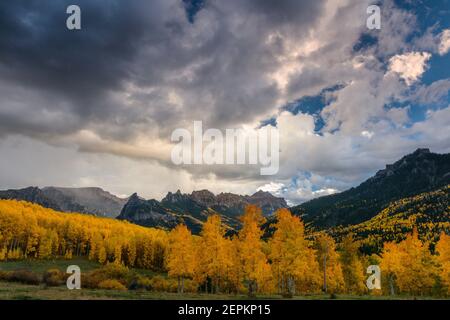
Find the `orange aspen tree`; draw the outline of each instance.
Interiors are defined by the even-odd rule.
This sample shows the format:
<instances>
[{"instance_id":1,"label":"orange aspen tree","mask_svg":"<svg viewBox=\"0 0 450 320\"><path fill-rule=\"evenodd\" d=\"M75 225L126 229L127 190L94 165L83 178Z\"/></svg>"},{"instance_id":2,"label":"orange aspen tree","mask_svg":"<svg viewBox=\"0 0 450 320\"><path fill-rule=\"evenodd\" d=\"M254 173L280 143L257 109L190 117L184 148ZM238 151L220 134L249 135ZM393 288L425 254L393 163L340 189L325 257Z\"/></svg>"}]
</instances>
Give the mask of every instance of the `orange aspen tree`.
<instances>
[{"instance_id":1,"label":"orange aspen tree","mask_svg":"<svg viewBox=\"0 0 450 320\"><path fill-rule=\"evenodd\" d=\"M424 244L418 237L418 233L415 228L412 234L408 235L405 240L397 244L385 244L385 252L383 252L381 265L383 270L395 274L396 285L401 292L417 295L431 294L438 272L436 257L432 256L428 248L428 244Z\"/></svg>"},{"instance_id":2,"label":"orange aspen tree","mask_svg":"<svg viewBox=\"0 0 450 320\"><path fill-rule=\"evenodd\" d=\"M338 253L336 251L336 245L334 239L324 233L322 233L317 236L315 245L317 249L317 258L319 265L320 272L322 275L322 284L324 292L335 293L342 292L344 289L344 279L341 265Z\"/></svg>"},{"instance_id":3,"label":"orange aspen tree","mask_svg":"<svg viewBox=\"0 0 450 320\"><path fill-rule=\"evenodd\" d=\"M254 205L250 205L245 208L245 212L241 219L243 225L239 233L240 253L240 257L242 268L242 279L246 282L249 296L254 296L258 290L262 282L268 282L270 275L266 273L270 270L270 266L268 265L266 256L262 248L263 246L261 238L262 234L261 226L265 219L263 218L261 209Z\"/></svg>"},{"instance_id":4,"label":"orange aspen tree","mask_svg":"<svg viewBox=\"0 0 450 320\"><path fill-rule=\"evenodd\" d=\"M13 259L32 258L45 259L61 257L71 260L73 256L85 256L92 260L96 260L102 263L113 261L136 267L163 271L167 244L167 231L142 227L125 222L107 218L101 218L84 214L58 212L38 205L22 201L8 200L0 200L0 259Z\"/></svg>"},{"instance_id":5,"label":"orange aspen tree","mask_svg":"<svg viewBox=\"0 0 450 320\"><path fill-rule=\"evenodd\" d=\"M184 279L187 277L192 277L195 270L195 249L192 235L185 225L179 225L169 233L169 241L167 259L168 276L175 277L178 279L178 287L177 289L178 293L184 293Z\"/></svg>"},{"instance_id":6,"label":"orange aspen tree","mask_svg":"<svg viewBox=\"0 0 450 320\"><path fill-rule=\"evenodd\" d=\"M398 244L391 242L388 243L384 243L382 256L380 264L383 279L386 279L386 281L382 281L383 285L387 281L387 289L383 289L391 295L395 295L397 290L396 285L396 279L397 275L401 273L402 267L403 254L398 245ZM383 287L386 288L385 284Z\"/></svg>"},{"instance_id":7,"label":"orange aspen tree","mask_svg":"<svg viewBox=\"0 0 450 320\"><path fill-rule=\"evenodd\" d=\"M447 294L450 295L450 236L442 233L439 241L436 246L436 250L438 254L438 258L437 258L441 268L440 277L447 290Z\"/></svg>"},{"instance_id":8,"label":"orange aspen tree","mask_svg":"<svg viewBox=\"0 0 450 320\"><path fill-rule=\"evenodd\" d=\"M361 260L359 256L359 246L357 242L353 240L352 234L345 236L340 246L340 257L344 279L346 291L351 294L361 294L366 292L364 267Z\"/></svg>"},{"instance_id":9,"label":"orange aspen tree","mask_svg":"<svg viewBox=\"0 0 450 320\"><path fill-rule=\"evenodd\" d=\"M276 230L270 242L270 257L275 275L276 275L279 292L286 296L290 296L295 295L297 288L304 292L308 292L313 291L320 286L319 267L315 258L315 254L314 250L308 247L308 243L304 237L304 225L298 217L292 215L288 209L281 209L276 212L277 222L275 226Z\"/></svg>"},{"instance_id":10,"label":"orange aspen tree","mask_svg":"<svg viewBox=\"0 0 450 320\"><path fill-rule=\"evenodd\" d=\"M220 289L220 283L225 280L226 270L230 268L232 264L229 247L229 244L224 237L225 231L222 225L220 216L216 215L211 215L204 224L201 233L202 242L201 247L202 252L201 257L201 267L206 276L210 278L211 282L211 292L219 293Z\"/></svg>"}]
</instances>

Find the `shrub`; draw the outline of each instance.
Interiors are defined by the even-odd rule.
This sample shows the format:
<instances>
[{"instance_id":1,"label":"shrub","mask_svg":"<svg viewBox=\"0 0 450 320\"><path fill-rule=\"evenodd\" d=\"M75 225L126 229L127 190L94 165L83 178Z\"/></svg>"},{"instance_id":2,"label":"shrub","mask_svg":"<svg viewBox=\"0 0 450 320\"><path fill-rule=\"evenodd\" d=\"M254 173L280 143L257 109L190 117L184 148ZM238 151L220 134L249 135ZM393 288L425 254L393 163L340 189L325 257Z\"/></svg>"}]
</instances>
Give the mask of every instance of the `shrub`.
<instances>
[{"instance_id":1,"label":"shrub","mask_svg":"<svg viewBox=\"0 0 450 320\"><path fill-rule=\"evenodd\" d=\"M100 274L94 272L90 272L88 273L82 273L81 276L81 286L85 288L89 288L93 289L98 288L100 282L101 282L106 279Z\"/></svg>"},{"instance_id":2,"label":"shrub","mask_svg":"<svg viewBox=\"0 0 450 320\"><path fill-rule=\"evenodd\" d=\"M184 292L187 293L197 293L198 291L198 286L197 282L194 281L189 279L185 279L184 282Z\"/></svg>"},{"instance_id":3,"label":"shrub","mask_svg":"<svg viewBox=\"0 0 450 320\"><path fill-rule=\"evenodd\" d=\"M123 284L118 281L114 279L110 279L106 280L101 281L98 286L99 289L114 290L127 290L127 289Z\"/></svg>"},{"instance_id":4,"label":"shrub","mask_svg":"<svg viewBox=\"0 0 450 320\"><path fill-rule=\"evenodd\" d=\"M9 281L10 273L11 272L4 271L0 271L0 280L7 281Z\"/></svg>"},{"instance_id":5,"label":"shrub","mask_svg":"<svg viewBox=\"0 0 450 320\"><path fill-rule=\"evenodd\" d=\"M115 263L108 263L107 265L98 270L99 271L103 273L106 277L110 279L114 279L126 281L130 280L132 274L129 269L125 266L121 264Z\"/></svg>"},{"instance_id":6,"label":"shrub","mask_svg":"<svg viewBox=\"0 0 450 320\"><path fill-rule=\"evenodd\" d=\"M174 279L168 279L161 276L156 276L151 279L151 286L153 290L161 292L177 292L177 289L178 285L176 280Z\"/></svg>"},{"instance_id":7,"label":"shrub","mask_svg":"<svg viewBox=\"0 0 450 320\"><path fill-rule=\"evenodd\" d=\"M81 281L83 287L90 288L98 288L101 282L113 279L125 286L132 282L133 278L135 278L134 273L132 272L126 267L120 264L110 263L100 268L84 274L82 274Z\"/></svg>"},{"instance_id":8,"label":"shrub","mask_svg":"<svg viewBox=\"0 0 450 320\"><path fill-rule=\"evenodd\" d=\"M152 280L149 278L141 276L139 276L132 280L132 281L128 289L131 290L137 290L141 289L146 290L152 290Z\"/></svg>"},{"instance_id":9,"label":"shrub","mask_svg":"<svg viewBox=\"0 0 450 320\"><path fill-rule=\"evenodd\" d=\"M9 274L8 281L15 282L20 282L20 283L36 285L40 284L40 278L37 274L27 270L18 270L10 273Z\"/></svg>"},{"instance_id":10,"label":"shrub","mask_svg":"<svg viewBox=\"0 0 450 320\"><path fill-rule=\"evenodd\" d=\"M43 275L43 282L48 286L58 286L63 284L65 280L66 276L63 272L58 269L48 269Z\"/></svg>"}]
</instances>

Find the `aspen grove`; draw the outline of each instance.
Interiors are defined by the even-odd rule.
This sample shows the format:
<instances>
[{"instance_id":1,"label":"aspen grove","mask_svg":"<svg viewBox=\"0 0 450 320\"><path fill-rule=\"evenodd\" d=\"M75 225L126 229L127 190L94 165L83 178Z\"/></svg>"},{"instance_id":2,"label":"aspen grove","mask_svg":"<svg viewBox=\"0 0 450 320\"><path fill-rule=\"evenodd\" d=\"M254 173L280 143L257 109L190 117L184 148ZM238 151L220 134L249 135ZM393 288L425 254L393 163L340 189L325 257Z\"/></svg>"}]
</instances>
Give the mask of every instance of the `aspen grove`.
<instances>
[{"instance_id":1,"label":"aspen grove","mask_svg":"<svg viewBox=\"0 0 450 320\"><path fill-rule=\"evenodd\" d=\"M380 264L382 273L382 290L372 290L369 294L408 294L421 295L450 295L450 236L444 233L431 251L429 244L420 240L416 231L397 243L388 241L380 254L368 256L360 254L359 243L349 234L338 243L324 232L305 233L305 226L300 218L291 214L288 209L278 209L270 237L265 237L262 226L266 221L259 207L248 205L241 217L242 226L234 236L227 236L219 215L209 215L199 236L193 235L185 225L181 224L170 231L138 226L127 222L75 213L63 213L22 201L0 200L0 261L28 259L45 259L83 257L104 264L116 264L131 268L140 268L162 273L177 281L177 291L184 294L186 281L199 292L230 294L244 293L253 296L260 294L280 294L286 297L325 292L329 294L347 293L357 295L369 293L365 283L367 277L366 270L370 264Z\"/></svg>"}]
</instances>

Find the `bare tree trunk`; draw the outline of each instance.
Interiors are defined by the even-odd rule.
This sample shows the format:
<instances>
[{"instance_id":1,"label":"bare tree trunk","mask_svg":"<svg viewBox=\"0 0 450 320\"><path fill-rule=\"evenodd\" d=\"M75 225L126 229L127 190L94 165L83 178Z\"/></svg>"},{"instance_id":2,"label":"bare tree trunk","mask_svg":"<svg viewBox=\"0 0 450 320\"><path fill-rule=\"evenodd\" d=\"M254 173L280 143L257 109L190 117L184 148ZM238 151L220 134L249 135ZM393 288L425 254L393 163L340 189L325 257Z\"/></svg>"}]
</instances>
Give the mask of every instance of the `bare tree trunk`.
<instances>
[{"instance_id":1,"label":"bare tree trunk","mask_svg":"<svg viewBox=\"0 0 450 320\"><path fill-rule=\"evenodd\" d=\"M184 278L182 275L181 280L181 294L185 293L184 292Z\"/></svg>"},{"instance_id":2,"label":"bare tree trunk","mask_svg":"<svg viewBox=\"0 0 450 320\"><path fill-rule=\"evenodd\" d=\"M326 294L327 292L327 272L326 274L327 268L327 264L328 246L328 242L326 245L325 255L324 253L323 269L324 271L323 278L323 289Z\"/></svg>"},{"instance_id":3,"label":"bare tree trunk","mask_svg":"<svg viewBox=\"0 0 450 320\"><path fill-rule=\"evenodd\" d=\"M393 284L393 279L391 275L389 278L390 293L391 295L395 295L395 292Z\"/></svg>"}]
</instances>

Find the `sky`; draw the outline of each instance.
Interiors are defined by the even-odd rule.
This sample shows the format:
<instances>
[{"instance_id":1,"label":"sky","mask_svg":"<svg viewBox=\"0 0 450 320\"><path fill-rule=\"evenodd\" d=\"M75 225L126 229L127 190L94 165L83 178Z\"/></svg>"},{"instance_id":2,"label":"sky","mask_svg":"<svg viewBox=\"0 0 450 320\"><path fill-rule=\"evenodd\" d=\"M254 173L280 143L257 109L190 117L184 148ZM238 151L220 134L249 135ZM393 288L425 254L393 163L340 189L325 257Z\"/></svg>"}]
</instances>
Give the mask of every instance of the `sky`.
<instances>
[{"instance_id":1,"label":"sky","mask_svg":"<svg viewBox=\"0 0 450 320\"><path fill-rule=\"evenodd\" d=\"M136 192L143 197L160 199L169 191L189 192L201 189L248 194L263 190L286 198L291 205L313 198L341 191L357 185L384 167L420 147L439 153L450 153L450 0L433 1L299 0L157 0L103 1L81 0L17 0L0 2L0 189L34 186L100 187L122 197ZM277 175L261 176L259 168L249 165L209 165L175 166L171 160L171 133L178 128L191 128L193 121L202 121L204 127L218 129L275 127L280 135L280 167ZM66 8L73 3L81 8L81 30L68 30ZM367 29L367 7L374 4L381 8L381 29Z\"/></svg>"}]
</instances>

